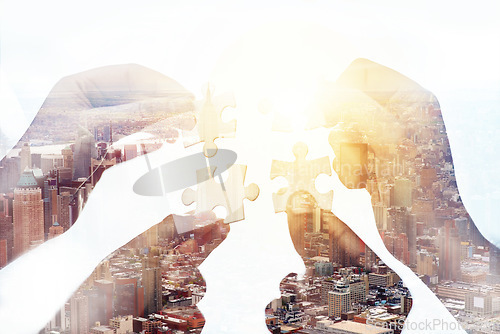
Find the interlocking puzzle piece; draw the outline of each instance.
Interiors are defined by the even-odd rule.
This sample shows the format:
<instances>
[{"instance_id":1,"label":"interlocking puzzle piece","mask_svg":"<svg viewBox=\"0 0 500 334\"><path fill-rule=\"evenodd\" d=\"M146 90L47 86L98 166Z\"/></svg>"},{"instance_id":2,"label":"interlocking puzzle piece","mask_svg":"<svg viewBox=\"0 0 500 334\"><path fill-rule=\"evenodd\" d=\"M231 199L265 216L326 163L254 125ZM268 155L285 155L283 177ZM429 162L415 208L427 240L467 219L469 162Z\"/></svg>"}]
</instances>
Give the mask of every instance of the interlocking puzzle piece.
<instances>
[{"instance_id":1,"label":"interlocking puzzle piece","mask_svg":"<svg viewBox=\"0 0 500 334\"><path fill-rule=\"evenodd\" d=\"M236 119L226 123L222 121L221 116L224 109L228 107L236 107L234 96L228 93L216 97L212 96L212 92L208 84L205 95L205 99L198 108L199 112L197 118L197 123L193 130L189 131L183 131L184 136L186 139L184 143L185 147L193 145L200 142L205 142L203 150L205 156L210 157L215 155L217 151L217 147L214 142L215 138L233 137L236 130Z\"/></svg>"},{"instance_id":2,"label":"interlocking puzzle piece","mask_svg":"<svg viewBox=\"0 0 500 334\"><path fill-rule=\"evenodd\" d=\"M253 201L259 196L259 187L253 183L246 187L244 185L247 166L243 165L235 164L228 169L229 177L224 183L219 173L221 183L217 182L213 177L216 168L212 167L198 170L197 175L198 183L197 190L187 189L183 192L182 201L185 205L189 205L196 201L196 213L213 210L217 206L225 206L227 213L224 223L229 223L242 220L244 219L243 200L246 199Z\"/></svg>"},{"instance_id":3,"label":"interlocking puzzle piece","mask_svg":"<svg viewBox=\"0 0 500 334\"><path fill-rule=\"evenodd\" d=\"M273 193L273 200L275 212L282 212L286 211L287 201L291 195L298 191L306 191L313 195L320 207L326 210L331 210L333 195L333 190L323 194L318 192L315 187L315 179L320 174L324 174L331 175L330 161L328 157L324 157L313 160L306 160L308 149L306 144L300 142L294 145L293 150L296 160L292 162L281 161L273 160L271 168L271 179L281 176L285 177L289 184L287 188L280 189L277 193Z\"/></svg>"}]
</instances>

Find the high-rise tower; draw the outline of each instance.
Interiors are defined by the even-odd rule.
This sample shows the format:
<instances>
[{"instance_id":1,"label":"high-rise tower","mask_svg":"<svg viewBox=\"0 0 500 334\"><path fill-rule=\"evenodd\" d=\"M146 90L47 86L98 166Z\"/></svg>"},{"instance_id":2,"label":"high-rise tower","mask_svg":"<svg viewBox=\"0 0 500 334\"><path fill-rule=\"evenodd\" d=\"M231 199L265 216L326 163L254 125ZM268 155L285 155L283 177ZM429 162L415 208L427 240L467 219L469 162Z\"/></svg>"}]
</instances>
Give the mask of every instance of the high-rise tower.
<instances>
[{"instance_id":1,"label":"high-rise tower","mask_svg":"<svg viewBox=\"0 0 500 334\"><path fill-rule=\"evenodd\" d=\"M14 190L13 213L13 231L14 237L13 252L13 256L16 257L27 251L30 247L36 246L44 241L44 218L42 192L33 173L33 170L26 168L22 174Z\"/></svg>"},{"instance_id":2,"label":"high-rise tower","mask_svg":"<svg viewBox=\"0 0 500 334\"><path fill-rule=\"evenodd\" d=\"M28 168L32 168L31 153L30 147L28 143L24 143L22 147L21 146L20 157L21 158L20 165L20 170L22 173L26 167Z\"/></svg>"},{"instance_id":3,"label":"high-rise tower","mask_svg":"<svg viewBox=\"0 0 500 334\"><path fill-rule=\"evenodd\" d=\"M458 231L453 220L447 220L444 227L440 229L439 242L439 268L438 272L440 280L456 280L460 278L460 241Z\"/></svg>"},{"instance_id":4,"label":"high-rise tower","mask_svg":"<svg viewBox=\"0 0 500 334\"><path fill-rule=\"evenodd\" d=\"M74 158L73 165L74 163L74 173L73 175L74 179L82 178L86 178L90 176L90 171L91 159L97 157L94 138L90 132L82 127L79 127L78 134L75 145Z\"/></svg>"},{"instance_id":5,"label":"high-rise tower","mask_svg":"<svg viewBox=\"0 0 500 334\"><path fill-rule=\"evenodd\" d=\"M144 316L156 312L162 308L162 292L161 273L159 265L159 258L150 256L142 260L142 284L144 288Z\"/></svg>"}]
</instances>

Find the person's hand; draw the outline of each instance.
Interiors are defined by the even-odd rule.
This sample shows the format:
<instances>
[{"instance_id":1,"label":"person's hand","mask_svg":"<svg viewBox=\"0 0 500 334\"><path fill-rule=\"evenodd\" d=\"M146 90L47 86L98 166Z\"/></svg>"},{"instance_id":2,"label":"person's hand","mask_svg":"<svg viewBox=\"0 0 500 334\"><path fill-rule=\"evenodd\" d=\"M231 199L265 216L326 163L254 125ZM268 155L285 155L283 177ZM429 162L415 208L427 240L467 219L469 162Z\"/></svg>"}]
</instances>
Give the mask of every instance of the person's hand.
<instances>
[{"instance_id":1,"label":"person's hand","mask_svg":"<svg viewBox=\"0 0 500 334\"><path fill-rule=\"evenodd\" d=\"M35 139L39 136L46 140L72 140L79 126L99 122L101 118L113 125L116 131L121 123L129 124L136 117L140 122L139 126L123 130L133 137L142 138L165 139L166 143L157 151L140 156L112 167L105 171L89 197L75 224L61 236L55 238L28 252L0 271L0 332L33 333L42 328L59 307L64 303L104 257L150 227L162 221L169 213L184 213L185 208L181 201L181 189L167 193L163 196L143 196L133 191L134 183L143 175L158 167L190 154L178 138L181 131L192 127L192 95L174 81L156 72L134 65L125 65L98 69L65 78L59 82L48 97L39 113L25 134L23 140ZM21 329L18 324L23 323L19 311L26 300L30 300L30 305L39 311ZM54 122L50 128L44 126L48 120ZM182 172L174 177L183 178ZM32 298L31 293L36 293L36 298ZM121 98L115 100L117 93Z\"/></svg>"}]
</instances>

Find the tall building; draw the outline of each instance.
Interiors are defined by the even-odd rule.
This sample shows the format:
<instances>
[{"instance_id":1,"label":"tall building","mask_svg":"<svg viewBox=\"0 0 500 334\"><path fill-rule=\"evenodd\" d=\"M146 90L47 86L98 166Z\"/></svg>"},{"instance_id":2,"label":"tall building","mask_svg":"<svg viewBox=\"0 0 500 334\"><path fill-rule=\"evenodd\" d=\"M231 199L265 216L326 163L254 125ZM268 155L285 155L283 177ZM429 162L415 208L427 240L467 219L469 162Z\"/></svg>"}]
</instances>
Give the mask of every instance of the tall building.
<instances>
[{"instance_id":1,"label":"tall building","mask_svg":"<svg viewBox=\"0 0 500 334\"><path fill-rule=\"evenodd\" d=\"M75 144L74 157L73 161L74 165L74 179L85 178L90 177L90 167L92 158L96 158L97 154L96 155L95 141L91 133L87 130L81 127L80 126L78 133Z\"/></svg>"},{"instance_id":2,"label":"tall building","mask_svg":"<svg viewBox=\"0 0 500 334\"><path fill-rule=\"evenodd\" d=\"M328 292L328 316L332 318L336 318L341 317L341 314L351 311L352 306L351 301L351 296L349 286L349 284L341 280L337 282L334 290Z\"/></svg>"},{"instance_id":3,"label":"tall building","mask_svg":"<svg viewBox=\"0 0 500 334\"><path fill-rule=\"evenodd\" d=\"M7 240L5 239L0 239L0 269L6 266L8 262L7 251Z\"/></svg>"},{"instance_id":4,"label":"tall building","mask_svg":"<svg viewBox=\"0 0 500 334\"><path fill-rule=\"evenodd\" d=\"M339 177L345 186L351 189L355 189L366 188L367 181L369 176L368 169L368 144L364 143L340 143L340 170Z\"/></svg>"},{"instance_id":5,"label":"tall building","mask_svg":"<svg viewBox=\"0 0 500 334\"><path fill-rule=\"evenodd\" d=\"M127 144L129 145L124 145L124 161L127 161L137 157L137 145L135 144Z\"/></svg>"},{"instance_id":6,"label":"tall building","mask_svg":"<svg viewBox=\"0 0 500 334\"><path fill-rule=\"evenodd\" d=\"M454 220L447 220L444 227L440 229L439 239L439 265L438 274L440 280L456 280L460 278L460 241L457 227L456 229Z\"/></svg>"},{"instance_id":7,"label":"tall building","mask_svg":"<svg viewBox=\"0 0 500 334\"><path fill-rule=\"evenodd\" d=\"M434 183L437 179L437 177L436 168L426 167L422 169L420 173L420 184L422 188L428 189L432 189L433 182Z\"/></svg>"},{"instance_id":8,"label":"tall building","mask_svg":"<svg viewBox=\"0 0 500 334\"><path fill-rule=\"evenodd\" d=\"M469 222L467 218L465 217L455 218L455 224L458 230L459 236L461 241L469 241Z\"/></svg>"},{"instance_id":9,"label":"tall building","mask_svg":"<svg viewBox=\"0 0 500 334\"><path fill-rule=\"evenodd\" d=\"M14 190L13 213L13 232L14 236L13 253L14 258L21 255L31 247L44 242L44 218L42 192L36 180L32 170L26 168L19 180L17 186Z\"/></svg>"},{"instance_id":10,"label":"tall building","mask_svg":"<svg viewBox=\"0 0 500 334\"><path fill-rule=\"evenodd\" d=\"M108 323L113 316L114 311L113 308L113 282L108 280L103 279L99 279L94 281L94 286L92 289L84 291L88 298L89 308L89 322L92 326L95 322L99 322L103 324Z\"/></svg>"},{"instance_id":11,"label":"tall building","mask_svg":"<svg viewBox=\"0 0 500 334\"><path fill-rule=\"evenodd\" d=\"M394 207L412 207L412 183L409 179L403 178L399 178L395 180L394 189Z\"/></svg>"},{"instance_id":12,"label":"tall building","mask_svg":"<svg viewBox=\"0 0 500 334\"><path fill-rule=\"evenodd\" d=\"M405 264L409 264L408 241L408 239L405 233L382 232L382 238L385 245L389 252L396 258Z\"/></svg>"},{"instance_id":13,"label":"tall building","mask_svg":"<svg viewBox=\"0 0 500 334\"><path fill-rule=\"evenodd\" d=\"M44 204L44 234L47 235L54 221L54 211L53 206L57 207L57 203L54 202L57 198L57 180L53 178L48 178L43 181L42 195Z\"/></svg>"},{"instance_id":14,"label":"tall building","mask_svg":"<svg viewBox=\"0 0 500 334\"><path fill-rule=\"evenodd\" d=\"M343 222L337 217L333 217L335 218L330 220L329 233L329 254L330 262L338 264L343 267L358 266L361 253L361 247L364 250L362 243L358 236Z\"/></svg>"},{"instance_id":15,"label":"tall building","mask_svg":"<svg viewBox=\"0 0 500 334\"><path fill-rule=\"evenodd\" d=\"M71 218L71 208L70 206L72 198L70 192L66 191L62 191L57 197L57 205L58 213L57 215L58 221L62 228L66 231L70 228L72 223Z\"/></svg>"},{"instance_id":16,"label":"tall building","mask_svg":"<svg viewBox=\"0 0 500 334\"><path fill-rule=\"evenodd\" d=\"M377 227L379 231L387 230L388 220L388 215L387 208L385 205L381 204L375 204L377 205L373 205L373 208L375 220Z\"/></svg>"},{"instance_id":17,"label":"tall building","mask_svg":"<svg viewBox=\"0 0 500 334\"><path fill-rule=\"evenodd\" d=\"M434 210L436 206L434 200L430 199L424 199L420 198L415 200L412 207L412 212L416 214L418 222L423 222L425 226L429 227L433 227L435 224L435 215Z\"/></svg>"},{"instance_id":18,"label":"tall building","mask_svg":"<svg viewBox=\"0 0 500 334\"><path fill-rule=\"evenodd\" d=\"M400 258L398 258L406 264L411 265L416 265L416 246L417 226L416 215L411 213L408 208L404 207L398 207L396 208L390 208L390 224L391 228L396 234L400 234L405 240L406 246L405 246L407 254Z\"/></svg>"},{"instance_id":19,"label":"tall building","mask_svg":"<svg viewBox=\"0 0 500 334\"><path fill-rule=\"evenodd\" d=\"M376 264L377 256L369 247L365 245L365 249L364 254L365 252L364 261L364 267L366 271L371 271L372 267Z\"/></svg>"},{"instance_id":20,"label":"tall building","mask_svg":"<svg viewBox=\"0 0 500 334\"><path fill-rule=\"evenodd\" d=\"M417 266L417 273L420 275L426 275L430 277L435 276L437 273L437 267L436 263L435 256L434 256L426 251L421 251L417 254L416 258Z\"/></svg>"},{"instance_id":21,"label":"tall building","mask_svg":"<svg viewBox=\"0 0 500 334\"><path fill-rule=\"evenodd\" d=\"M364 303L366 300L366 295L368 291L368 286L367 281L368 277L365 275L360 278L352 279L350 279L349 286L349 290L351 297L351 303Z\"/></svg>"},{"instance_id":22,"label":"tall building","mask_svg":"<svg viewBox=\"0 0 500 334\"><path fill-rule=\"evenodd\" d=\"M14 239L13 230L13 194L11 193L9 194L0 194L0 241L4 240L4 248L0 249L1 257L5 258L7 264L12 259L13 237ZM5 254L2 253L4 250Z\"/></svg>"},{"instance_id":23,"label":"tall building","mask_svg":"<svg viewBox=\"0 0 500 334\"><path fill-rule=\"evenodd\" d=\"M157 311L162 309L162 286L161 273L159 263L159 258L150 256L143 259L142 266L142 285L144 288L144 313L146 316Z\"/></svg>"},{"instance_id":24,"label":"tall building","mask_svg":"<svg viewBox=\"0 0 500 334\"><path fill-rule=\"evenodd\" d=\"M46 326L46 331L50 331L52 330L56 332L61 332L65 333L70 330L70 324L66 316L66 305L63 305L57 312L53 318L51 320Z\"/></svg>"},{"instance_id":25,"label":"tall building","mask_svg":"<svg viewBox=\"0 0 500 334\"><path fill-rule=\"evenodd\" d=\"M112 129L112 125L110 121L110 124L106 126L104 126L103 131L103 141L105 141L107 143L111 143L113 142Z\"/></svg>"},{"instance_id":26,"label":"tall building","mask_svg":"<svg viewBox=\"0 0 500 334\"><path fill-rule=\"evenodd\" d=\"M2 165L0 169L0 192L7 193L12 192L16 185L17 181L21 175L20 166L21 161L20 157L14 157L10 158L5 158L0 162Z\"/></svg>"},{"instance_id":27,"label":"tall building","mask_svg":"<svg viewBox=\"0 0 500 334\"><path fill-rule=\"evenodd\" d=\"M286 212L287 212L289 231L297 253L304 257L305 253L305 236L306 232L311 232L314 230L315 220L317 220L316 216L318 213L316 201L312 195L304 191L298 191L290 196L288 200Z\"/></svg>"},{"instance_id":28,"label":"tall building","mask_svg":"<svg viewBox=\"0 0 500 334\"><path fill-rule=\"evenodd\" d=\"M26 168L30 169L32 168L31 153L30 147L28 143L24 143L19 154L21 159L19 168L20 172L23 172Z\"/></svg>"},{"instance_id":29,"label":"tall building","mask_svg":"<svg viewBox=\"0 0 500 334\"><path fill-rule=\"evenodd\" d=\"M61 153L63 157L63 167L69 169L71 173L71 175L70 179L72 179L74 167L73 152L69 146L68 146L61 150Z\"/></svg>"},{"instance_id":30,"label":"tall building","mask_svg":"<svg viewBox=\"0 0 500 334\"><path fill-rule=\"evenodd\" d=\"M407 316L410 311L413 303L413 300L410 294L409 293L406 295L401 296L401 313Z\"/></svg>"},{"instance_id":31,"label":"tall building","mask_svg":"<svg viewBox=\"0 0 500 334\"><path fill-rule=\"evenodd\" d=\"M137 278L115 278L115 314L121 316L127 315L140 316L140 317L144 316L144 288L139 286L138 285Z\"/></svg>"},{"instance_id":32,"label":"tall building","mask_svg":"<svg viewBox=\"0 0 500 334\"><path fill-rule=\"evenodd\" d=\"M416 236L417 238L417 222L416 215L414 214L409 214L409 216L407 220L406 232L405 232L407 237L408 243L408 255L409 265L412 266L416 265L416 255L417 249L416 245L417 241Z\"/></svg>"},{"instance_id":33,"label":"tall building","mask_svg":"<svg viewBox=\"0 0 500 334\"><path fill-rule=\"evenodd\" d=\"M55 223L49 228L48 237L49 240L54 238L58 236L59 235L63 234L63 229L57 222L53 222Z\"/></svg>"},{"instance_id":34,"label":"tall building","mask_svg":"<svg viewBox=\"0 0 500 334\"><path fill-rule=\"evenodd\" d=\"M71 298L70 303L70 324L71 334L88 334L89 330L89 308L88 297L79 291Z\"/></svg>"}]
</instances>

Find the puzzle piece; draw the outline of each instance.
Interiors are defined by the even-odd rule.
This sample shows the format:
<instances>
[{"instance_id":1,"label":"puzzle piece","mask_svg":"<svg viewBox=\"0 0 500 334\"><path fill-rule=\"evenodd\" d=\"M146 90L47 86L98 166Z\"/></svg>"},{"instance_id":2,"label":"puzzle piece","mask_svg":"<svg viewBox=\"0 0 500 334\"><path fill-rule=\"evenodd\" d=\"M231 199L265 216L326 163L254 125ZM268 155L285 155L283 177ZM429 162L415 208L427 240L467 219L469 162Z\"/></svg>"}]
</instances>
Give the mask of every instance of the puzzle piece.
<instances>
[{"instance_id":1,"label":"puzzle piece","mask_svg":"<svg viewBox=\"0 0 500 334\"><path fill-rule=\"evenodd\" d=\"M333 195L333 190L323 194L318 192L315 187L315 179L320 174L324 174L331 175L330 161L328 157L324 157L313 160L305 160L308 150L307 145L301 142L294 145L293 150L296 160L292 162L281 161L273 160L271 168L271 180L279 176L283 176L288 180L289 188L282 188L277 193L273 193L273 200L275 212L282 212L286 211L287 201L291 195L300 190L309 192L316 200L321 208L325 210L331 210Z\"/></svg>"},{"instance_id":2,"label":"puzzle piece","mask_svg":"<svg viewBox=\"0 0 500 334\"><path fill-rule=\"evenodd\" d=\"M226 207L227 215L224 222L229 223L242 220L244 219L243 200L246 199L253 201L259 196L259 187L253 183L246 187L244 185L247 166L235 164L228 169L229 175L227 181L222 184L222 179L219 174L221 183L216 182L213 176L215 171L215 167L197 170L197 175L198 183L197 190L187 189L183 192L182 201L185 205L189 205L196 201L196 213L209 211L220 205Z\"/></svg>"},{"instance_id":3,"label":"puzzle piece","mask_svg":"<svg viewBox=\"0 0 500 334\"><path fill-rule=\"evenodd\" d=\"M214 142L215 138L233 137L236 130L236 120L224 123L221 118L221 114L226 107L234 107L236 106L233 94L226 94L219 96L213 97L210 87L208 85L207 87L205 95L205 100L198 107L199 113L197 117L197 123L193 130L189 131L183 131L184 137L186 139L184 143L185 147L193 145L200 142L205 142L203 150L206 157L211 157L215 155L217 151L217 147Z\"/></svg>"}]
</instances>

